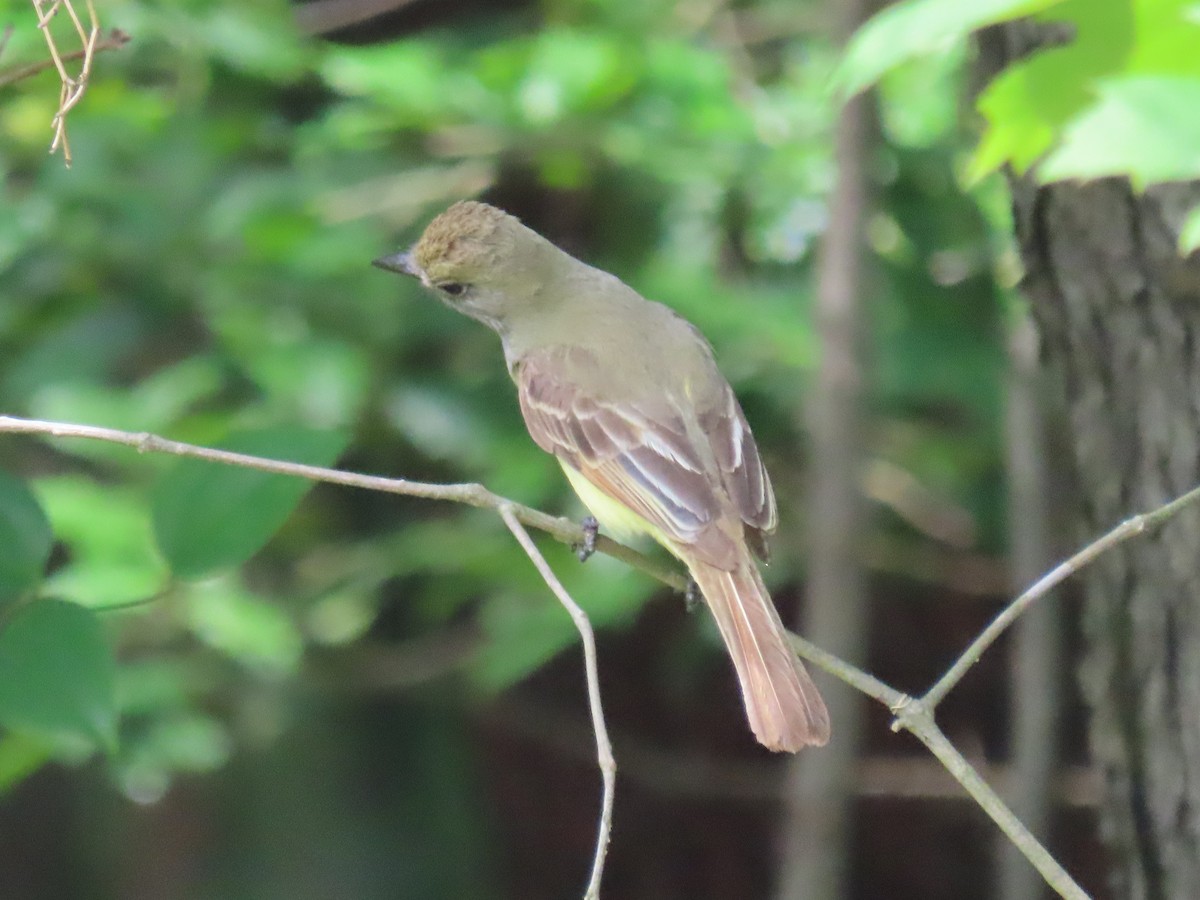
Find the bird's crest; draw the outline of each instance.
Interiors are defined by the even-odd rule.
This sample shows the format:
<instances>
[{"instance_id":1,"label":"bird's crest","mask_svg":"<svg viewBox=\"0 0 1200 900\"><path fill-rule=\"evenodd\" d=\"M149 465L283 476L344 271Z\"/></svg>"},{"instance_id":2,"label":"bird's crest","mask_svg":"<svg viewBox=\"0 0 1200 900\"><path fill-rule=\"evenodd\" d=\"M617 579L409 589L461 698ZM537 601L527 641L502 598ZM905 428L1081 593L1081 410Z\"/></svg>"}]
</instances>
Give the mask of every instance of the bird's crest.
<instances>
[{"instance_id":1,"label":"bird's crest","mask_svg":"<svg viewBox=\"0 0 1200 900\"><path fill-rule=\"evenodd\" d=\"M519 224L519 220L497 208L478 201L462 201L455 204L434 219L427 227L412 252L416 263L425 271L438 268L456 268L465 264L477 264L485 261L483 257L493 255L505 242L493 240L495 233L506 226Z\"/></svg>"}]
</instances>

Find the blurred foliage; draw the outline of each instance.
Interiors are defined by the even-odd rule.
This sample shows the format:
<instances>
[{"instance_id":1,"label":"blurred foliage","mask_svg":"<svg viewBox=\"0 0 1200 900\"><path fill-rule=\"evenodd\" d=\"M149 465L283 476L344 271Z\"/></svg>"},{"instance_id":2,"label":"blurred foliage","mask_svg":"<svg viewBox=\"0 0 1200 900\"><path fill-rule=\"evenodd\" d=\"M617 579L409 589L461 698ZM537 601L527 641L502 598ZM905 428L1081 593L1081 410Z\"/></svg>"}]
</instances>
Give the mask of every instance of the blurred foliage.
<instances>
[{"instance_id":1,"label":"blurred foliage","mask_svg":"<svg viewBox=\"0 0 1200 900\"><path fill-rule=\"evenodd\" d=\"M1009 163L1020 173L1032 168L1042 181L1125 176L1140 190L1153 183L1200 179L1200 119L1195 114L1200 98L1200 13L1193 0L998 0L964 5L953 0L907 0L888 7L857 33L834 78L846 93L863 89L903 62L965 43L972 32L984 26L1027 16L1067 31L1070 36L1011 65L982 90L976 104L985 121L985 131L968 167L968 180L976 180ZM1181 236L1181 252L1200 248L1200 207Z\"/></svg>"},{"instance_id":2,"label":"blurred foliage","mask_svg":"<svg viewBox=\"0 0 1200 900\"><path fill-rule=\"evenodd\" d=\"M578 514L555 464L527 439L494 337L368 263L417 235L430 216L457 199L482 193L574 252L683 312L709 336L743 400L776 481L783 521L770 574L776 585L799 577L803 550L803 391L816 351L809 310L815 246L829 217L832 52L820 5L766 0L735 5L571 0L482 6L423 3L321 40L300 35L287 5L113 0L100 6L104 24L132 34L128 48L100 55L85 100L69 114L73 168L46 154L58 89L53 71L0 92L0 411L97 424L252 451L414 479L475 480L529 505ZM138 801L159 797L175 775L224 766L238 747L274 742L322 676L302 665L316 651L346 656L474 622L484 638L467 656L444 664L467 675L430 693L451 709L515 682L575 640L573 628L494 515L289 481L80 441L5 438L0 446L0 638L21 644L39 621L71 611L72 626L38 651L74 665L22 670L0 695L0 786L11 784L46 759L79 760L81 737L106 754L116 785ZM911 568L908 549L999 551L1003 541L999 447L1002 306L1013 267L997 184L968 195L952 176L969 149L957 125L964 54L933 56L887 75L876 176L880 206L872 221L872 454L903 477L878 494L877 565ZM566 584L602 628L628 625L655 586L607 559L576 566L566 548L546 548ZM0 21L16 26L0 68L42 59L44 51L25 0L0 0ZM965 516L966 529L933 535L897 496L911 480L925 504ZM37 691L59 691L54 721L20 714ZM0 649L0 673L30 658Z\"/></svg>"}]
</instances>

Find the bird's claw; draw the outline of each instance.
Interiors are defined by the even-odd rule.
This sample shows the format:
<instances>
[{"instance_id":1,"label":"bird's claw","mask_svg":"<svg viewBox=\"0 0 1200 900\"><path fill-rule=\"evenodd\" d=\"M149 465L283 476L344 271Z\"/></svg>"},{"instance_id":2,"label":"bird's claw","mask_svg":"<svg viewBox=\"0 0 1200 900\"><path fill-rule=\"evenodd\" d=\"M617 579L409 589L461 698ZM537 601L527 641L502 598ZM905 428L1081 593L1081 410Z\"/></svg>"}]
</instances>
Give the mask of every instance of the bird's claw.
<instances>
[{"instance_id":1,"label":"bird's claw","mask_svg":"<svg viewBox=\"0 0 1200 900\"><path fill-rule=\"evenodd\" d=\"M688 613L693 613L696 609L703 601L703 596L698 584L693 578L689 575L686 589L684 593L685 608Z\"/></svg>"},{"instance_id":2,"label":"bird's claw","mask_svg":"<svg viewBox=\"0 0 1200 900\"><path fill-rule=\"evenodd\" d=\"M586 562L596 551L599 528L599 523L594 517L589 515L582 520L581 525L583 532L583 541L575 547L576 553L581 563Z\"/></svg>"}]
</instances>

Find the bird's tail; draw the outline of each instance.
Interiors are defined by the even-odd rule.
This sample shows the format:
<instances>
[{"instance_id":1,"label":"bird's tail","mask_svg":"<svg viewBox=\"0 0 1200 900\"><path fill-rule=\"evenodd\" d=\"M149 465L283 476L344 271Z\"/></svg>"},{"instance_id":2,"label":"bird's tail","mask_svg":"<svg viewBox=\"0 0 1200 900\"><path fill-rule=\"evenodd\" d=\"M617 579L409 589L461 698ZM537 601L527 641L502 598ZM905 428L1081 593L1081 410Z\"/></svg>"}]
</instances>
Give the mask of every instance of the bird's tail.
<instances>
[{"instance_id":1,"label":"bird's tail","mask_svg":"<svg viewBox=\"0 0 1200 900\"><path fill-rule=\"evenodd\" d=\"M829 739L830 727L827 709L815 685L787 641L783 624L753 561L747 553L734 570L725 571L701 562L691 563L689 569L715 618L739 680L749 725L759 742L771 750L795 752L807 745L824 745Z\"/></svg>"}]
</instances>

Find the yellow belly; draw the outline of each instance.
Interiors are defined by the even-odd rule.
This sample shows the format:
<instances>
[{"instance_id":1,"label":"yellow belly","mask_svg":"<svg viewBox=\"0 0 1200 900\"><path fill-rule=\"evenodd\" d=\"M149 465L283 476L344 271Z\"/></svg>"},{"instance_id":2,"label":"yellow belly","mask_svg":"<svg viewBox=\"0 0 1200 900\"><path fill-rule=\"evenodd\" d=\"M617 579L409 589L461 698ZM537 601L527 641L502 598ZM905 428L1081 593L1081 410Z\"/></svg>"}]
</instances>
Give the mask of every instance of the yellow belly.
<instances>
[{"instance_id":1,"label":"yellow belly","mask_svg":"<svg viewBox=\"0 0 1200 900\"><path fill-rule=\"evenodd\" d=\"M648 536L670 551L674 552L669 541L661 530L641 516L603 492L570 466L559 461L573 489L607 535L623 543L627 543L639 537Z\"/></svg>"}]
</instances>

